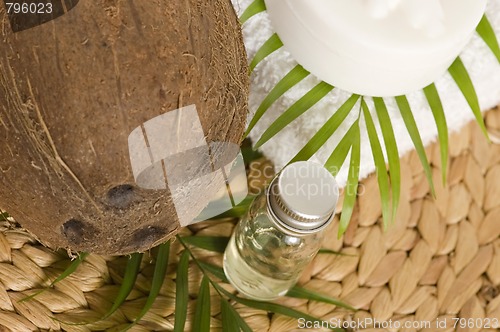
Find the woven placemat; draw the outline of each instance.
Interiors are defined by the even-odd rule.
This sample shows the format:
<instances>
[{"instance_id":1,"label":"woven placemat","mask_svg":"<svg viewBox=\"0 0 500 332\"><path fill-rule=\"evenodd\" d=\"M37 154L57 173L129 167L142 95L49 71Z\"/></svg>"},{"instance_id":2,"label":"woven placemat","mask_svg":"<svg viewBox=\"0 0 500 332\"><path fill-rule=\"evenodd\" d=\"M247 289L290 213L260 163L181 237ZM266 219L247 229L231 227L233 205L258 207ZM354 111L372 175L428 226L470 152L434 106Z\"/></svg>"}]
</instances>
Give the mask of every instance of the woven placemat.
<instances>
[{"instance_id":1,"label":"woven placemat","mask_svg":"<svg viewBox=\"0 0 500 332\"><path fill-rule=\"evenodd\" d=\"M486 122L494 144L488 144L477 125L472 123L450 137L450 160L447 187L441 185L439 146L434 144L426 148L432 167L437 198L433 200L417 155L413 153L401 158L402 180L401 202L396 223L385 232L380 224L381 208L376 178L372 176L361 183L360 194L349 229L343 239L337 240L337 222L329 230L323 247L348 255L318 254L299 282L306 288L339 298L360 310L353 312L327 304L292 298L283 298L277 302L332 322L338 319L357 322L370 318L383 322L415 322L415 327L398 329L403 331L419 331L418 322L434 322L426 331L487 331L475 322L471 328L452 327L456 318L477 318L483 324L489 319L500 318L500 144L500 109L487 112ZM6 331L117 331L131 322L144 305L151 283L154 253L146 253L135 288L123 306L108 319L84 326L65 324L61 322L98 320L109 309L121 283L127 258L89 255L73 274L31 301L18 301L49 285L70 263L66 252L55 252L42 246L27 232L18 227L11 219L0 223L0 325ZM176 267L182 247L176 240L171 247L167 278L151 311L131 331L155 331L172 330L174 325ZM305 326L306 322L233 304L254 331L293 331ZM212 236L230 236L235 221L229 219L200 223L182 231L181 235ZM193 262L189 269L189 305L186 329L190 328L202 275ZM271 176L269 161L261 159L252 163L250 169L250 184L253 189L261 187L266 179L257 175ZM221 330L219 296L213 292L211 328L215 331ZM221 266L221 254L194 248L193 253L201 259ZM353 330L393 331L397 329L353 325ZM447 329L436 328L435 321L446 322Z\"/></svg>"}]
</instances>

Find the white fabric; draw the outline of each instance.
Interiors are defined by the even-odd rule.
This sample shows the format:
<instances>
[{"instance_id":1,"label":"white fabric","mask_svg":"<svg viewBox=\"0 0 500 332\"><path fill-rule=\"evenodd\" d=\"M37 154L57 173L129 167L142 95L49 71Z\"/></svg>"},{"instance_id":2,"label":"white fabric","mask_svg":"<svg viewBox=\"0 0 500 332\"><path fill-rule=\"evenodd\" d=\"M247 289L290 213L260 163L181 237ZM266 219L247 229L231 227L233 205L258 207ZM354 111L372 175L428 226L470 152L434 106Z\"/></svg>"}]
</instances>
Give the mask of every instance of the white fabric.
<instances>
[{"instance_id":1,"label":"white fabric","mask_svg":"<svg viewBox=\"0 0 500 332\"><path fill-rule=\"evenodd\" d=\"M280 170L299 151L351 94L347 92L336 89L326 97L300 117L294 121L268 142L262 146L261 150L276 165L276 170ZM486 110L500 104L500 65L482 39L476 34L462 53L461 57L473 81L479 98L481 109ZM250 110L249 121L263 99L284 75L298 63L282 48L259 64L252 75L249 103ZM443 103L450 132L456 131L475 118L463 96L449 74L447 73L435 82ZM250 137L255 142L276 118L320 81L310 75L273 104L251 132ZM426 145L436 140L437 130L433 117L423 93L420 91L407 95L423 141ZM274 33L266 12L256 15L243 25L244 40L250 60L262 44ZM403 155L414 148L393 98L385 98L394 129L400 155ZM312 160L324 163L357 116L358 106L355 107L344 123L315 155ZM361 121L361 157L360 178L364 178L375 170L364 121ZM486 13L496 33L500 37L500 0L489 0ZM340 186L344 186L346 182L349 155L337 177ZM254 0L232 0L239 15ZM372 112L382 144L383 140L376 115ZM372 110L374 105L368 97L367 102Z\"/></svg>"}]
</instances>

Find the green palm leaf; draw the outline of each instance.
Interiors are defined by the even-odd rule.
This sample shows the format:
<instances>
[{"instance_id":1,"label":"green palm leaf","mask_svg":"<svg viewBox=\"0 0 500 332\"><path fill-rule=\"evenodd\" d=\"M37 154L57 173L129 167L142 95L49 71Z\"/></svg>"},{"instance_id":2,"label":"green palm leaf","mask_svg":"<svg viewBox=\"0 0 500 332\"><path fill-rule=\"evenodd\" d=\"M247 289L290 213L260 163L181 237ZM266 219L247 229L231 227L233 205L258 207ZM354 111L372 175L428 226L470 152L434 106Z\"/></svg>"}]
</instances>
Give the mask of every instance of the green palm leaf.
<instances>
[{"instance_id":1,"label":"green palm leaf","mask_svg":"<svg viewBox=\"0 0 500 332\"><path fill-rule=\"evenodd\" d=\"M200 261L198 261L199 266L205 271L209 272L222 281L226 283L230 283L229 282L224 272L223 268L217 266L206 262Z\"/></svg>"},{"instance_id":2,"label":"green palm leaf","mask_svg":"<svg viewBox=\"0 0 500 332\"><path fill-rule=\"evenodd\" d=\"M245 140L242 144L242 146L240 150L243 157L244 162L246 166L250 164L251 162L263 157L262 153L253 149L251 145L251 144L250 140ZM248 146L244 145L248 144Z\"/></svg>"},{"instance_id":3,"label":"green palm leaf","mask_svg":"<svg viewBox=\"0 0 500 332\"><path fill-rule=\"evenodd\" d=\"M238 313L228 301L222 298L221 299L221 304L222 324L222 328L223 332L232 332L239 331L248 332L252 332L251 328L247 324L241 317Z\"/></svg>"},{"instance_id":4,"label":"green palm leaf","mask_svg":"<svg viewBox=\"0 0 500 332\"><path fill-rule=\"evenodd\" d=\"M357 190L359 179L360 157L360 141L359 120L357 120L356 123L353 142L351 150L351 157L348 176L346 187L344 191L344 200L342 208L342 213L340 218L340 222L338 234L339 238L344 234L349 224L351 218L355 203L357 194Z\"/></svg>"},{"instance_id":5,"label":"green palm leaf","mask_svg":"<svg viewBox=\"0 0 500 332\"><path fill-rule=\"evenodd\" d=\"M9 216L7 212L4 212L0 210L0 222L3 221L7 221L9 217Z\"/></svg>"},{"instance_id":6,"label":"green palm leaf","mask_svg":"<svg viewBox=\"0 0 500 332\"><path fill-rule=\"evenodd\" d=\"M378 97L374 97L373 99L375 107L381 128L389 164L389 169L391 186L392 200L392 220L395 219L400 198L401 178L399 154L391 121L384 100Z\"/></svg>"},{"instance_id":7,"label":"green palm leaf","mask_svg":"<svg viewBox=\"0 0 500 332\"><path fill-rule=\"evenodd\" d=\"M252 119L244 135L245 138L260 119L273 103L285 93L309 75L310 73L301 66L297 65L281 79L265 98L260 105Z\"/></svg>"},{"instance_id":8,"label":"green palm leaf","mask_svg":"<svg viewBox=\"0 0 500 332\"><path fill-rule=\"evenodd\" d=\"M229 241L229 237L209 236L187 236L183 238L184 242L206 250L221 253L223 253Z\"/></svg>"},{"instance_id":9,"label":"green palm leaf","mask_svg":"<svg viewBox=\"0 0 500 332\"><path fill-rule=\"evenodd\" d=\"M240 17L240 23L242 24L255 15L262 12L266 10L266 6L264 0L255 0L249 5Z\"/></svg>"},{"instance_id":10,"label":"green palm leaf","mask_svg":"<svg viewBox=\"0 0 500 332\"><path fill-rule=\"evenodd\" d=\"M269 126L255 145L254 148L258 148L261 146L278 133L291 122L308 110L335 88L334 87L324 82L320 82L289 108Z\"/></svg>"},{"instance_id":11,"label":"green palm leaf","mask_svg":"<svg viewBox=\"0 0 500 332\"><path fill-rule=\"evenodd\" d=\"M422 165L424 169L424 172L431 188L431 191L434 197L435 195L435 191L432 176L431 168L427 158L424 146L410 106L406 97L404 96L397 96L396 100L404 122L407 129L415 147L420 160Z\"/></svg>"},{"instance_id":12,"label":"green palm leaf","mask_svg":"<svg viewBox=\"0 0 500 332\"><path fill-rule=\"evenodd\" d=\"M353 94L330 118L319 130L311 139L295 156L290 162L291 163L301 160L307 160L311 157L318 151L340 126L343 122L354 106L358 100L359 96Z\"/></svg>"},{"instance_id":13,"label":"green palm leaf","mask_svg":"<svg viewBox=\"0 0 500 332\"><path fill-rule=\"evenodd\" d=\"M424 93L432 111L437 127L440 146L440 153L442 173L442 180L444 186L446 182L446 176L448 161L448 129L445 115L442 103L438 92L435 85L432 84L423 89Z\"/></svg>"},{"instance_id":14,"label":"green palm leaf","mask_svg":"<svg viewBox=\"0 0 500 332\"><path fill-rule=\"evenodd\" d=\"M254 300L246 299L238 297L227 291L223 288L217 285L216 284L217 289L226 296L232 300L244 305L255 309L262 310L268 312L276 313L297 319L304 319L312 322L317 321L321 321L320 319L296 310L287 307L276 303L268 302L263 302ZM335 331L343 332L343 329L331 329Z\"/></svg>"},{"instance_id":15,"label":"green palm leaf","mask_svg":"<svg viewBox=\"0 0 500 332\"><path fill-rule=\"evenodd\" d=\"M335 176L337 175L340 169L344 163L350 150L355 139L356 132L358 125L358 121L356 121L349 129L341 140L336 147L326 162L324 166Z\"/></svg>"},{"instance_id":16,"label":"green palm leaf","mask_svg":"<svg viewBox=\"0 0 500 332\"><path fill-rule=\"evenodd\" d=\"M93 321L87 321L76 323L65 322L54 318L53 319L65 325L71 326L86 325L95 323L99 321L104 320L110 317L124 303L126 299L129 295L133 288L139 272L140 264L142 260L143 254L141 253L134 253L128 260L122 283L118 293L113 302L112 306L104 316Z\"/></svg>"},{"instance_id":17,"label":"green palm leaf","mask_svg":"<svg viewBox=\"0 0 500 332\"><path fill-rule=\"evenodd\" d=\"M135 284L139 271L143 255L142 253L134 253L128 260L122 283L122 284L110 310L103 316L102 320L106 319L112 315L125 301L131 292Z\"/></svg>"},{"instance_id":18,"label":"green palm leaf","mask_svg":"<svg viewBox=\"0 0 500 332\"><path fill-rule=\"evenodd\" d=\"M489 139L487 130L482 116L480 107L476 91L468 73L463 63L459 57L457 58L448 70L454 80L463 94L472 110L475 117L484 135Z\"/></svg>"},{"instance_id":19,"label":"green palm leaf","mask_svg":"<svg viewBox=\"0 0 500 332\"><path fill-rule=\"evenodd\" d=\"M89 253L84 252L79 254L78 258L71 262L71 263L66 270L62 273L51 283L49 287L52 287L59 282L63 280L69 276L76 271L76 270L89 254Z\"/></svg>"},{"instance_id":20,"label":"green palm leaf","mask_svg":"<svg viewBox=\"0 0 500 332\"><path fill-rule=\"evenodd\" d=\"M361 102L364 117L373 157L376 168L377 179L381 198L383 220L384 228L387 229L389 223L390 217L389 194L389 182L386 165L381 146L372 117L364 99Z\"/></svg>"},{"instance_id":21,"label":"green palm leaf","mask_svg":"<svg viewBox=\"0 0 500 332\"><path fill-rule=\"evenodd\" d=\"M330 249L322 248L323 249L319 249L318 254L330 254L342 256L354 256L352 255L346 254L339 251L335 251Z\"/></svg>"},{"instance_id":22,"label":"green palm leaf","mask_svg":"<svg viewBox=\"0 0 500 332\"><path fill-rule=\"evenodd\" d=\"M353 307L337 299L330 297L324 295L304 288L297 286L295 286L287 292L286 296L296 298L306 299L330 304L350 310L355 311L357 310Z\"/></svg>"},{"instance_id":23,"label":"green palm leaf","mask_svg":"<svg viewBox=\"0 0 500 332\"><path fill-rule=\"evenodd\" d=\"M175 312L175 319L174 332L183 332L184 330L187 314L188 303L189 299L188 288L188 275L189 259L190 253L185 249L182 254L178 265L176 279L176 289Z\"/></svg>"},{"instance_id":24,"label":"green palm leaf","mask_svg":"<svg viewBox=\"0 0 500 332\"><path fill-rule=\"evenodd\" d=\"M274 33L261 47L256 53L254 57L249 66L250 73L251 72L252 72L258 64L268 56L283 46L282 42L276 33Z\"/></svg>"},{"instance_id":25,"label":"green palm leaf","mask_svg":"<svg viewBox=\"0 0 500 332\"><path fill-rule=\"evenodd\" d=\"M357 310L349 305L339 300L310 291L299 286L295 286L285 295L290 297L308 299L331 304L351 310ZM220 279L228 281L222 268L209 263L203 262L199 262L202 268L203 269L213 274Z\"/></svg>"},{"instance_id":26,"label":"green palm leaf","mask_svg":"<svg viewBox=\"0 0 500 332\"><path fill-rule=\"evenodd\" d=\"M192 330L194 332L210 332L210 320L211 316L210 314L211 308L210 299L209 280L205 275L202 280L199 292L194 318Z\"/></svg>"},{"instance_id":27,"label":"green palm leaf","mask_svg":"<svg viewBox=\"0 0 500 332\"><path fill-rule=\"evenodd\" d=\"M132 323L122 330L122 332L128 330L137 324L151 308L159 293L164 281L166 274L166 270L168 265L169 257L170 245L170 241L160 245L156 259L151 288L148 297L144 306L138 315Z\"/></svg>"},{"instance_id":28,"label":"green palm leaf","mask_svg":"<svg viewBox=\"0 0 500 332\"><path fill-rule=\"evenodd\" d=\"M485 14L476 29L477 32L494 54L498 61L500 62L500 49L498 41L495 33L486 15Z\"/></svg>"},{"instance_id":29,"label":"green palm leaf","mask_svg":"<svg viewBox=\"0 0 500 332\"><path fill-rule=\"evenodd\" d=\"M72 261L68 267L47 287L35 293L20 300L19 301L19 302L23 302L28 301L56 285L59 282L63 280L69 276L76 271L76 270L89 254L90 253L88 253L84 252L80 253L76 259Z\"/></svg>"},{"instance_id":30,"label":"green palm leaf","mask_svg":"<svg viewBox=\"0 0 500 332\"><path fill-rule=\"evenodd\" d=\"M224 282L228 283L227 277L225 276L223 268L220 267L207 262L199 261L193 256L192 256L194 260L207 279L213 286L221 296L224 295L230 299L250 307L270 312L279 313L291 317L298 318L302 317L310 321L317 321L318 319L309 315L300 312L277 304L252 300L243 299L235 296L227 291L217 283L209 279L206 273L212 274ZM335 305L345 308L355 310L351 306L336 299L328 297L300 287L295 287L286 295L298 298L303 298ZM234 312L236 316L232 317L238 322L240 328L246 332L251 331L244 321L233 308L229 310ZM341 329L337 329L334 331L344 331ZM198 331L194 327L192 331ZM179 242L183 243L182 238ZM188 247L184 247L188 250ZM232 324L230 321L228 324Z\"/></svg>"},{"instance_id":31,"label":"green palm leaf","mask_svg":"<svg viewBox=\"0 0 500 332\"><path fill-rule=\"evenodd\" d=\"M219 215L212 218L211 219L233 218L239 218L246 214L251 204L255 198L255 195L248 195L246 198L237 205L232 208L232 209L222 213Z\"/></svg>"}]
</instances>

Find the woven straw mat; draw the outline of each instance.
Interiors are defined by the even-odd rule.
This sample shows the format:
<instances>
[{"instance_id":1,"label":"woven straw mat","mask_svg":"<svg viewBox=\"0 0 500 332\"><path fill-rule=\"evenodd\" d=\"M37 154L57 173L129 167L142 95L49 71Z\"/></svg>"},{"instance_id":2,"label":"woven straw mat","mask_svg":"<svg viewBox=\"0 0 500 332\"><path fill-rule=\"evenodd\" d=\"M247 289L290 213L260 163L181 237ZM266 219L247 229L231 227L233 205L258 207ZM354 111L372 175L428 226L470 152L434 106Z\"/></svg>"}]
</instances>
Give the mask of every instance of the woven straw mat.
<instances>
[{"instance_id":1,"label":"woven straw mat","mask_svg":"<svg viewBox=\"0 0 500 332\"><path fill-rule=\"evenodd\" d=\"M323 247L349 255L319 254L301 277L300 284L304 287L342 300L361 310L353 312L327 304L295 298L283 298L277 302L328 321L338 318L353 321L371 318L381 321L447 321L447 329L439 329L434 325L424 331L487 331L479 327L453 328L453 318L500 318L500 144L500 109L489 111L485 118L493 143L489 144L476 124L472 123L450 136L450 157L447 186L442 187L439 147L436 143L426 149L431 163L437 198L433 199L417 154L413 152L401 159L402 182L400 206L395 224L384 232L381 225L381 207L376 178L372 175L361 183L360 193L349 229L341 240L337 240L338 221L329 228ZM127 258L89 255L75 273L30 301L18 302L23 298L50 284L70 263L66 252L55 252L39 244L33 237L10 220L0 224L0 324L7 331L117 331L131 322L145 304L154 268L154 251L146 254L135 288L123 306L107 320L85 326L67 325L58 321L91 321L101 317L109 309L121 283ZM131 331L157 331L172 330L174 325L176 267L182 247L176 240L171 247L167 278L151 311ZM290 331L299 329L298 320L232 303L254 331ZM230 236L235 221L226 219L197 224L183 230L181 235L214 236ZM190 330L202 274L192 261L189 270L189 289L190 297L186 329ZM265 178L255 176L256 170L271 167L266 159L259 159L250 166L250 186L253 190L263 185ZM211 327L215 332L222 329L219 297L212 289ZM193 248L196 257L221 266L221 254ZM366 331L395 331L399 329L364 326L358 327ZM420 328L401 328L400 331L418 331ZM225 289L232 290L231 286L224 284Z\"/></svg>"}]
</instances>

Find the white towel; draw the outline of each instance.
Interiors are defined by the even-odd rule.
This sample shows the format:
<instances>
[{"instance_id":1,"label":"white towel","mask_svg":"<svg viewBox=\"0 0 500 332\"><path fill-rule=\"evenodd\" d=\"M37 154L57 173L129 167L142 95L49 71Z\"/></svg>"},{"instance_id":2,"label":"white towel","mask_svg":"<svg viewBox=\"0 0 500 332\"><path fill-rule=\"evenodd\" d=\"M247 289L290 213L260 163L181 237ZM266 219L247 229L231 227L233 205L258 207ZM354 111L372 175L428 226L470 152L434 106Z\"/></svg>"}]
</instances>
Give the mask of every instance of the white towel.
<instances>
[{"instance_id":1,"label":"white towel","mask_svg":"<svg viewBox=\"0 0 500 332\"><path fill-rule=\"evenodd\" d=\"M351 94L339 89L335 90L304 114L294 121L269 141L262 146L261 150L275 165L277 172L289 162ZM463 61L474 83L482 111L500 104L500 64L481 38L476 33L461 55ZM252 75L249 102L250 111L249 121L264 98L283 76L298 63L282 48L259 64ZM447 73L435 82L443 104L450 132L457 131L474 118L473 114L466 101L449 74ZM250 137L255 142L276 118L320 81L311 75L277 100L261 119L251 132ZM407 95L424 144L427 145L437 139L437 129L430 109L422 91ZM243 25L244 40L250 60L262 44L274 33L268 15L264 12L253 17ZM400 157L414 148L393 98L385 98L397 141ZM357 116L356 107L337 131L311 159L324 163ZM360 179L364 178L375 170L369 141L363 121L361 121L361 156ZM500 0L490 0L488 4L486 14L497 35L500 36ZM340 186L345 186L349 161L349 155L337 177ZM236 11L239 15L254 0L233 0ZM376 115L371 111L382 143L383 141ZM368 107L373 110L371 99L367 98Z\"/></svg>"}]
</instances>

